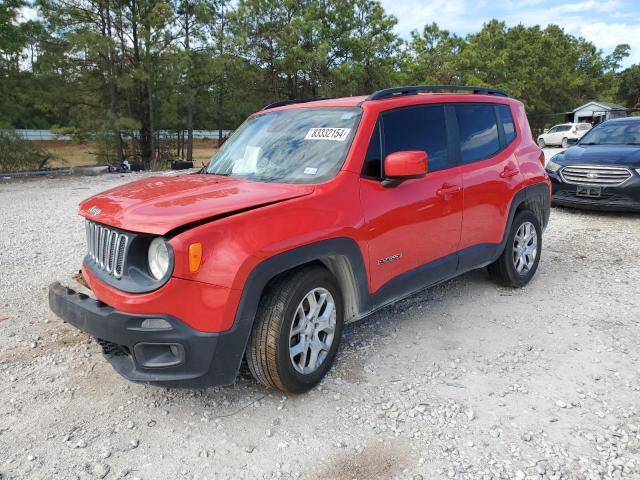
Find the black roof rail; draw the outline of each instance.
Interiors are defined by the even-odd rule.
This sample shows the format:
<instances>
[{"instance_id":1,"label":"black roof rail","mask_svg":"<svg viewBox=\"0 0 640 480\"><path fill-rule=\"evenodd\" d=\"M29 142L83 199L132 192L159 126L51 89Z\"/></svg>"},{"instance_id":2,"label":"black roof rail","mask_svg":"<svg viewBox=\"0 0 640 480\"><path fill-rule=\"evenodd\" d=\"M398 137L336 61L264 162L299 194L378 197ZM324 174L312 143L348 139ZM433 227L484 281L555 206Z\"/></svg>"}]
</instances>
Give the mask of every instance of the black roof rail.
<instances>
[{"instance_id":1,"label":"black roof rail","mask_svg":"<svg viewBox=\"0 0 640 480\"><path fill-rule=\"evenodd\" d=\"M263 107L262 110L266 110L282 106L293 104L304 103L322 100L327 100L332 98L330 97L308 97L310 98L293 99L274 102Z\"/></svg>"},{"instance_id":2,"label":"black roof rail","mask_svg":"<svg viewBox=\"0 0 640 480\"><path fill-rule=\"evenodd\" d=\"M419 92L437 93L438 92L456 92L454 91L469 92L474 94L493 95L508 97L509 96L505 91L498 89L486 87L465 86L455 85L423 85L421 86L410 86L396 87L380 90L373 93L366 98L367 101L374 100L379 100L397 96L408 95L413 95Z\"/></svg>"}]
</instances>

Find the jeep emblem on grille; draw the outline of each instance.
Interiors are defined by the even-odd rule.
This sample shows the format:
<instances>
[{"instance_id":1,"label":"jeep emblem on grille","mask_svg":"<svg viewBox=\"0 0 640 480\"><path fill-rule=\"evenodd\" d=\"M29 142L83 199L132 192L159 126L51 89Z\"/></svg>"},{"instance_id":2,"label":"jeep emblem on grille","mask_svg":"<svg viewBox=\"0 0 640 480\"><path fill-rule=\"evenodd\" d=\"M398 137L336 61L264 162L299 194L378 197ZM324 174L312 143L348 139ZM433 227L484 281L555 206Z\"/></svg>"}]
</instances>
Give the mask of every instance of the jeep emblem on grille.
<instances>
[{"instance_id":1,"label":"jeep emblem on grille","mask_svg":"<svg viewBox=\"0 0 640 480\"><path fill-rule=\"evenodd\" d=\"M88 213L94 216L98 215L100 214L102 210L96 206L92 206L89 210L88 208Z\"/></svg>"},{"instance_id":2,"label":"jeep emblem on grille","mask_svg":"<svg viewBox=\"0 0 640 480\"><path fill-rule=\"evenodd\" d=\"M590 172L586 174L587 178L594 179L599 178L599 176L598 174L593 172Z\"/></svg>"}]
</instances>

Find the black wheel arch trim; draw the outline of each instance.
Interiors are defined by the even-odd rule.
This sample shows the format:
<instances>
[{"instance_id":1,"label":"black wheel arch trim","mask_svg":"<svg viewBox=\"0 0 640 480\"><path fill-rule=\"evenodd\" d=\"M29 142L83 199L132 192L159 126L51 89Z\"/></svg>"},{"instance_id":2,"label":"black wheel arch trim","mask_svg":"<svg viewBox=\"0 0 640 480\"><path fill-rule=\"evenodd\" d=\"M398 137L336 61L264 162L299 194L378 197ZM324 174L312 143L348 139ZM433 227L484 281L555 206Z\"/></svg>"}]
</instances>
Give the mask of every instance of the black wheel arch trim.
<instances>
[{"instance_id":1,"label":"black wheel arch trim","mask_svg":"<svg viewBox=\"0 0 640 480\"><path fill-rule=\"evenodd\" d=\"M320 262L326 266L332 267L326 263L336 259L346 259L349 270L349 274L353 276L352 283L354 291L346 294L354 295L355 305L357 310L365 309L368 296L368 287L367 274L361 250L353 239L346 237L337 237L301 246L275 255L264 260L253 269L245 282L236 313L233 327L227 332L227 336L235 341L225 342L220 342L216 356L230 363L230 370L238 372L245 352L254 322L260 299L265 289L274 278L285 272L309 263ZM343 295L345 294L345 286L340 281Z\"/></svg>"}]
</instances>

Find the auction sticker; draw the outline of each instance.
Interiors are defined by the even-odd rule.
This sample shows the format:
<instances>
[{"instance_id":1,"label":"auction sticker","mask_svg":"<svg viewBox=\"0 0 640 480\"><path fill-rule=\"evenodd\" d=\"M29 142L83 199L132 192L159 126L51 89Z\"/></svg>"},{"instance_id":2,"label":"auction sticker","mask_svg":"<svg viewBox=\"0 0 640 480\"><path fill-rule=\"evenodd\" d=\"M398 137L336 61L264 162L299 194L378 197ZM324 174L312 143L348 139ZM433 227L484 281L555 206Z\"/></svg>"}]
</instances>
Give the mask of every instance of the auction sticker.
<instances>
[{"instance_id":1,"label":"auction sticker","mask_svg":"<svg viewBox=\"0 0 640 480\"><path fill-rule=\"evenodd\" d=\"M320 140L341 141L345 141L350 133L351 128L311 128L305 136L305 140Z\"/></svg>"}]
</instances>

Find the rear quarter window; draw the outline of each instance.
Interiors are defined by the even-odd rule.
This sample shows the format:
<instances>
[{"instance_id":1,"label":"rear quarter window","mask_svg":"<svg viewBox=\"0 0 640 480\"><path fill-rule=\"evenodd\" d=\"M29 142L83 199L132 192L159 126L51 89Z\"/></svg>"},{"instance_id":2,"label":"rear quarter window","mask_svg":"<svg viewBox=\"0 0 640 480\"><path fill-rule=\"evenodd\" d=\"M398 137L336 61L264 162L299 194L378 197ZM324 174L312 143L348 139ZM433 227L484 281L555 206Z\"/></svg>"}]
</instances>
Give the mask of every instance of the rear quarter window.
<instances>
[{"instance_id":1,"label":"rear quarter window","mask_svg":"<svg viewBox=\"0 0 640 480\"><path fill-rule=\"evenodd\" d=\"M462 155L462 163L469 163L491 157L501 150L495 109L493 104L457 104L455 108L459 132L460 144Z\"/></svg>"},{"instance_id":2,"label":"rear quarter window","mask_svg":"<svg viewBox=\"0 0 640 480\"><path fill-rule=\"evenodd\" d=\"M516 137L515 126L513 118L510 107L507 105L497 105L498 117L502 125L505 137L505 145L510 144Z\"/></svg>"}]
</instances>

